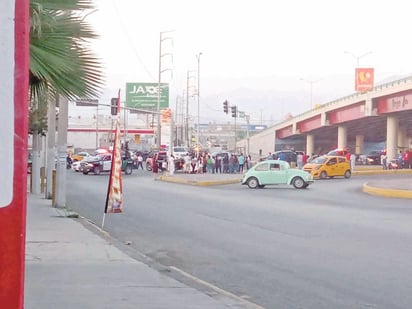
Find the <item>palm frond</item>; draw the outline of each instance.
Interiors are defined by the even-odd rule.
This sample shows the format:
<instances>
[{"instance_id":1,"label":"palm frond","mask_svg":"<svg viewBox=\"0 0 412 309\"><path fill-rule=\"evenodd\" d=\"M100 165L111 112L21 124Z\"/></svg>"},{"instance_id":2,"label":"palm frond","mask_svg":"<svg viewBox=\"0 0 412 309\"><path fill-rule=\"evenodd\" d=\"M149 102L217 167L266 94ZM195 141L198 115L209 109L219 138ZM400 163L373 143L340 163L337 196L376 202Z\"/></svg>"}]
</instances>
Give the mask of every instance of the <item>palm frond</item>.
<instances>
[{"instance_id":1,"label":"palm frond","mask_svg":"<svg viewBox=\"0 0 412 309\"><path fill-rule=\"evenodd\" d=\"M96 58L88 47L89 41L98 37L90 25L84 22L81 16L75 14L74 10L94 8L89 0L66 0L54 1L38 0L31 3L30 68L31 94L35 96L45 90L56 92L70 99L74 99L78 97L94 97L98 95L103 82L101 63L100 59Z\"/></svg>"}]
</instances>

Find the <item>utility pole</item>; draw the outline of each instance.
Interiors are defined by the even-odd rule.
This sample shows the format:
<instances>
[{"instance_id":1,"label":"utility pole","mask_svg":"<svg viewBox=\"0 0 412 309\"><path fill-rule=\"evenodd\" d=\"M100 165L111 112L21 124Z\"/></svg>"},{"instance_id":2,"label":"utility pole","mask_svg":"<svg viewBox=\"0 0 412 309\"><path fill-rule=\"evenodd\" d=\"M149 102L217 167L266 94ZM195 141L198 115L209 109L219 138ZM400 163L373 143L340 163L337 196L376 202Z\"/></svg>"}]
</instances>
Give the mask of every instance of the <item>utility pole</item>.
<instances>
[{"instance_id":1,"label":"utility pole","mask_svg":"<svg viewBox=\"0 0 412 309\"><path fill-rule=\"evenodd\" d=\"M98 135L99 128L98 124L99 116L99 105L97 102L96 107L96 122L95 129L96 127L95 142L95 148L98 149L99 145L98 140L99 142L99 133Z\"/></svg>"},{"instance_id":2,"label":"utility pole","mask_svg":"<svg viewBox=\"0 0 412 309\"><path fill-rule=\"evenodd\" d=\"M57 147L58 155L56 185L56 196L55 203L54 207L66 207L66 168L67 146L67 139L68 117L68 102L67 98L60 97L59 104L58 130L58 136Z\"/></svg>"},{"instance_id":3,"label":"utility pole","mask_svg":"<svg viewBox=\"0 0 412 309\"><path fill-rule=\"evenodd\" d=\"M197 69L198 76L197 83L198 81L197 98L197 103L198 107L197 116L197 138L196 136L197 144L197 156L199 156L199 152L200 142L199 137L200 139L200 57L202 54L201 52L195 56L197 57L198 71Z\"/></svg>"},{"instance_id":4,"label":"utility pole","mask_svg":"<svg viewBox=\"0 0 412 309\"><path fill-rule=\"evenodd\" d=\"M235 124L234 131L234 148L236 154L237 144L237 114L235 117L234 126ZM236 109L236 106L235 107Z\"/></svg>"},{"instance_id":5,"label":"utility pole","mask_svg":"<svg viewBox=\"0 0 412 309\"><path fill-rule=\"evenodd\" d=\"M249 131L250 119L250 115L246 114L245 117L246 117L247 127L247 151L246 155L249 155L250 153L250 136Z\"/></svg>"},{"instance_id":6,"label":"utility pole","mask_svg":"<svg viewBox=\"0 0 412 309\"><path fill-rule=\"evenodd\" d=\"M191 78L195 78L196 77L192 75L191 77L190 73L196 72L192 70L193 71L187 71L187 78L186 97L186 108L185 127L185 140L186 146L190 146L191 141L189 136L189 103L190 93L189 95L190 87L190 83L189 83Z\"/></svg>"},{"instance_id":7,"label":"utility pole","mask_svg":"<svg viewBox=\"0 0 412 309\"><path fill-rule=\"evenodd\" d=\"M158 70L158 79L157 100L157 139L156 137L157 148L160 152L161 140L161 125L160 104L160 96L161 90L160 86L161 82L161 68L162 48L162 32L160 32L159 49Z\"/></svg>"},{"instance_id":8,"label":"utility pole","mask_svg":"<svg viewBox=\"0 0 412 309\"><path fill-rule=\"evenodd\" d=\"M182 127L180 122L180 118L181 114L180 113L182 102L179 102L179 96L176 96L176 102L175 111L176 111L174 115L172 113L172 126L171 133L172 131L171 138L170 148L171 150L173 146L178 146L180 138Z\"/></svg>"},{"instance_id":9,"label":"utility pole","mask_svg":"<svg viewBox=\"0 0 412 309\"><path fill-rule=\"evenodd\" d=\"M234 124L234 150L236 153L237 143L237 111L237 107L238 106L234 105L232 106L231 107L231 111L232 117L236 118L235 119Z\"/></svg>"},{"instance_id":10,"label":"utility pole","mask_svg":"<svg viewBox=\"0 0 412 309\"><path fill-rule=\"evenodd\" d=\"M53 170L55 170L56 145L56 104L58 100L58 94L54 94L56 95L49 101L48 108L48 119L47 146L46 161L47 159L46 166L46 179L48 180L46 183L46 187L45 198L52 198L52 186Z\"/></svg>"},{"instance_id":11,"label":"utility pole","mask_svg":"<svg viewBox=\"0 0 412 309\"><path fill-rule=\"evenodd\" d=\"M174 31L162 31L164 32L160 32L159 47L158 71L158 79L157 100L157 147L160 151L161 143L161 118L160 107L161 85L161 75L164 71L171 70L169 69L162 70L162 57L168 55L172 56L172 54L170 53L163 54L162 51L162 45L165 40L170 40L173 38L169 37L163 37L164 34L169 33Z\"/></svg>"}]
</instances>

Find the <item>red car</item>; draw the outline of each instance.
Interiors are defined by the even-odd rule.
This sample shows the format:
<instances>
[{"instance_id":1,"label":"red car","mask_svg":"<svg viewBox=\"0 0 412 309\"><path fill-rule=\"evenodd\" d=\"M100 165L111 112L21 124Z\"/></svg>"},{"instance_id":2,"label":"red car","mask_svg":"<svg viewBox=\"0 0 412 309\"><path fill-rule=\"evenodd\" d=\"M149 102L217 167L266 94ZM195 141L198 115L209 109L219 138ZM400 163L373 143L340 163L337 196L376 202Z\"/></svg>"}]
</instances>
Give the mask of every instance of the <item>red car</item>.
<instances>
[{"instance_id":1,"label":"red car","mask_svg":"<svg viewBox=\"0 0 412 309\"><path fill-rule=\"evenodd\" d=\"M167 162L167 152L165 151L161 151L159 152L151 152L148 156L146 160L146 168L148 171L152 171L155 163L159 168L159 164L160 164L165 161ZM156 159L156 163L155 161Z\"/></svg>"},{"instance_id":2,"label":"red car","mask_svg":"<svg viewBox=\"0 0 412 309\"><path fill-rule=\"evenodd\" d=\"M154 152L150 154L149 155L146 160L146 168L148 171L152 171L154 166L154 161L156 157L156 165L158 169L160 167L163 171L165 170L164 165L163 163L166 162L166 167L167 165L167 152L165 151L162 151L158 152ZM177 171L183 169L184 163L184 159L182 158L176 158L174 161L175 167L175 171ZM156 168L154 172L157 172Z\"/></svg>"}]
</instances>

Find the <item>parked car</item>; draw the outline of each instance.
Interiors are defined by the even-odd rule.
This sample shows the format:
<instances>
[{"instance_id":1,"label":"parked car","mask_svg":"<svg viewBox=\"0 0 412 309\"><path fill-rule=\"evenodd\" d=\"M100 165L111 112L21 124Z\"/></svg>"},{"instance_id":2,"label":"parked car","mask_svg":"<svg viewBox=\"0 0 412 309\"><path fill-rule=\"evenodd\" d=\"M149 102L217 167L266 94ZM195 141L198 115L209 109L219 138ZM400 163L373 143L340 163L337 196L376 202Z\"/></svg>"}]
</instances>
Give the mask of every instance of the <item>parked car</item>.
<instances>
[{"instance_id":1,"label":"parked car","mask_svg":"<svg viewBox=\"0 0 412 309\"><path fill-rule=\"evenodd\" d=\"M112 158L112 154L102 154L98 155L91 160L83 160L81 163L81 167L83 174L87 174L92 171L94 174L98 175L102 172L110 172L111 170ZM133 159L124 157L126 158L122 158L122 170L127 175L131 174L133 169Z\"/></svg>"},{"instance_id":2,"label":"parked car","mask_svg":"<svg viewBox=\"0 0 412 309\"><path fill-rule=\"evenodd\" d=\"M72 162L81 161L84 159L84 158L92 156L87 152L83 151L84 152L79 152L75 154L73 154L70 156L72 160Z\"/></svg>"},{"instance_id":3,"label":"parked car","mask_svg":"<svg viewBox=\"0 0 412 309\"><path fill-rule=\"evenodd\" d=\"M351 170L350 161L345 158L346 157L340 156L329 156L326 155L315 158L311 162L304 165L303 170L311 174L315 180L317 178L324 179L330 177L332 178L336 176L342 176L346 178L351 178Z\"/></svg>"},{"instance_id":4,"label":"parked car","mask_svg":"<svg viewBox=\"0 0 412 309\"><path fill-rule=\"evenodd\" d=\"M162 170L164 170L167 168L168 160L167 152L163 151L159 151L161 152L158 152L157 160L156 162L157 166L162 166ZM174 159L175 171L177 171L182 170L184 166L184 158L182 157L177 157ZM146 160L146 168L149 172L153 170L154 160L156 153L151 154ZM167 164L162 164L165 163Z\"/></svg>"},{"instance_id":5,"label":"parked car","mask_svg":"<svg viewBox=\"0 0 412 309\"><path fill-rule=\"evenodd\" d=\"M152 171L153 169L153 165L156 164L159 166L159 164L165 161L167 162L167 152L165 151L160 151L158 152L151 152L146 159L146 168L148 171ZM154 162L154 159L157 154L157 160L158 161Z\"/></svg>"},{"instance_id":6,"label":"parked car","mask_svg":"<svg viewBox=\"0 0 412 309\"><path fill-rule=\"evenodd\" d=\"M189 153L189 149L185 147L181 146L177 146L173 147L173 155L177 158L182 158L188 154Z\"/></svg>"},{"instance_id":7,"label":"parked car","mask_svg":"<svg viewBox=\"0 0 412 309\"><path fill-rule=\"evenodd\" d=\"M288 163L295 162L296 164L297 160L297 153L291 150L280 150L282 151L277 151L273 153L272 157L276 160L280 160L287 161Z\"/></svg>"},{"instance_id":8,"label":"parked car","mask_svg":"<svg viewBox=\"0 0 412 309\"><path fill-rule=\"evenodd\" d=\"M328 156L345 156L350 152L346 149L337 148L337 149L332 150L325 154Z\"/></svg>"},{"instance_id":9,"label":"parked car","mask_svg":"<svg viewBox=\"0 0 412 309\"><path fill-rule=\"evenodd\" d=\"M81 170L81 162L83 161L74 161L71 165L71 169L76 172L80 172Z\"/></svg>"},{"instance_id":10,"label":"parked car","mask_svg":"<svg viewBox=\"0 0 412 309\"><path fill-rule=\"evenodd\" d=\"M74 161L71 165L71 169L76 172L83 172L83 168L84 166L87 162L91 162L98 159L96 159L96 156L87 156L89 157L85 157L83 160L79 161Z\"/></svg>"},{"instance_id":11,"label":"parked car","mask_svg":"<svg viewBox=\"0 0 412 309\"><path fill-rule=\"evenodd\" d=\"M381 155L386 153L385 151L381 151L377 150L375 151L371 151L366 157L366 163L369 165L380 165L381 163Z\"/></svg>"},{"instance_id":12,"label":"parked car","mask_svg":"<svg viewBox=\"0 0 412 309\"><path fill-rule=\"evenodd\" d=\"M220 152L215 152L211 153L211 156L215 158L220 158L218 159L223 160L223 158L227 156L229 158L231 156L230 152L226 151L218 151Z\"/></svg>"},{"instance_id":13,"label":"parked car","mask_svg":"<svg viewBox=\"0 0 412 309\"><path fill-rule=\"evenodd\" d=\"M259 188L263 188L267 185L274 185L285 184L292 185L296 188L301 189L306 188L313 183L313 177L307 172L297 169L292 169L288 162L280 160L266 160L256 164L245 173L241 181L241 185L248 185L248 187L252 189Z\"/></svg>"}]
</instances>

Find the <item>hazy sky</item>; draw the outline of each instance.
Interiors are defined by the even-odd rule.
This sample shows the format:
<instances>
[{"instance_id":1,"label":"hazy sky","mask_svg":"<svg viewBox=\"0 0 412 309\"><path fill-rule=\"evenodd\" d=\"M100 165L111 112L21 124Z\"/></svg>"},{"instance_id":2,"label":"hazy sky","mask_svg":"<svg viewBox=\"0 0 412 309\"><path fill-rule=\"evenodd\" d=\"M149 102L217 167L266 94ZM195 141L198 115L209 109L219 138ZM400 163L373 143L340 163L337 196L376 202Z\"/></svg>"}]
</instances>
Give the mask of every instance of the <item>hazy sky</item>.
<instances>
[{"instance_id":1,"label":"hazy sky","mask_svg":"<svg viewBox=\"0 0 412 309\"><path fill-rule=\"evenodd\" d=\"M173 60L168 56L162 57L162 69L173 69L173 80L169 71L162 73L162 82L169 82L171 89L170 105L174 107L175 97L182 94L186 86L187 71L197 69L197 54L201 51L200 66L200 86L201 100L210 95L226 94L236 88L250 88L259 90L300 91L307 93L302 99L308 101L310 81L319 81L312 84L312 96L318 101L335 99L354 92L354 70L358 60L361 67L375 67L375 83L394 75L409 75L412 71L412 45L410 37L412 2L405 0L380 1L364 0L329 1L325 0L303 0L287 1L265 0L246 1L240 0L153 0L147 1L125 0L94 0L99 10L86 17L102 38L94 45L105 63L108 88L124 90L126 82L157 82L159 65L159 32L174 30L163 37L172 37L162 42L163 53L173 53ZM204 102L211 110L222 111L222 104L218 102ZM191 84L196 84L195 79L191 79Z\"/></svg>"}]
</instances>

